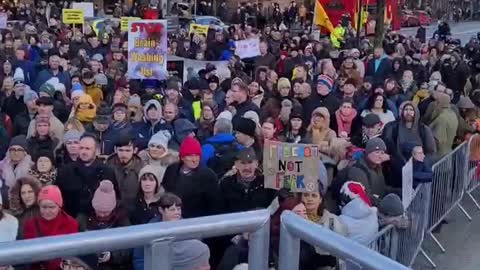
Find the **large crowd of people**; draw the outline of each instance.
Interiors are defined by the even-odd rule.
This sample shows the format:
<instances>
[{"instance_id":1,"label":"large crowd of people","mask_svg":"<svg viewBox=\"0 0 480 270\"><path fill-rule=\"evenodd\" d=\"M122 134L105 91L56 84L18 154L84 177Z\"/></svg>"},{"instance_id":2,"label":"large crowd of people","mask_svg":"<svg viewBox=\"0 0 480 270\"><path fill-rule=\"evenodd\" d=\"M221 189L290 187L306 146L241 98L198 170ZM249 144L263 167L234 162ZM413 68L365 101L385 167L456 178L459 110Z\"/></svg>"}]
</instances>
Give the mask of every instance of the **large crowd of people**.
<instances>
[{"instance_id":1,"label":"large crowd of people","mask_svg":"<svg viewBox=\"0 0 480 270\"><path fill-rule=\"evenodd\" d=\"M168 41L170 54L202 60L218 60L228 55L230 78L217 77L217 68L205 61L205 68L188 81L173 76L164 82L152 80L129 80L126 75L128 49L126 35L115 27L112 33L95 31L87 25L82 30L60 23L60 13L47 9L51 17L47 23L42 0L36 9L26 9L23 3L2 7L13 17L23 16L25 23L10 24L0 32L0 109L0 241L4 242L151 223L267 208L272 212L271 226L270 265L277 268L281 212L291 210L304 218L366 246L383 225L409 226L401 220L404 210L401 202L402 168L412 157L414 186L431 180L431 165L479 129L480 42L476 37L463 46L449 37L426 41L387 32L383 45L375 48L364 38L356 48L341 50L335 48L327 37L316 41L306 33L294 34L270 25L260 28L244 25L232 28L227 32L210 29L207 36L170 37ZM300 193L266 188L262 171L263 147L267 141L317 145L320 152L318 190ZM248 269L248 234L210 239L200 239L174 242L172 256L173 269L216 269L221 270ZM98 254L40 262L27 266L5 266L1 269L143 269L144 255L141 247L133 250L108 251ZM301 242L300 269L336 268L340 261L320 248ZM261 39L259 56L251 59L240 59L230 44L238 38L257 37Z\"/></svg>"}]
</instances>

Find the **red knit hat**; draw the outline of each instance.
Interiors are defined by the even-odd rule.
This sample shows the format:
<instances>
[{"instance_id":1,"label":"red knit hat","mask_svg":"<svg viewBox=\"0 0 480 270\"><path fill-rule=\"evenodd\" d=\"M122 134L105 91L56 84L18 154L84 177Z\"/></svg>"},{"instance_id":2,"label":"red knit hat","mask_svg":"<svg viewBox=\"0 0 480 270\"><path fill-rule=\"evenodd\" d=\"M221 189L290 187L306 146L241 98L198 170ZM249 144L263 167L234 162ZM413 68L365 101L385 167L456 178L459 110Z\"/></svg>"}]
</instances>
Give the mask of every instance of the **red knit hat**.
<instances>
[{"instance_id":1,"label":"red knit hat","mask_svg":"<svg viewBox=\"0 0 480 270\"><path fill-rule=\"evenodd\" d=\"M363 200L368 206L372 206L372 204L365 190L365 188L361 183L352 181L348 181L344 183L340 192L345 195L352 200L356 198L359 198Z\"/></svg>"},{"instance_id":2,"label":"red knit hat","mask_svg":"<svg viewBox=\"0 0 480 270\"><path fill-rule=\"evenodd\" d=\"M189 155L196 155L201 156L202 150L201 151L201 146L198 140L191 136L187 136L184 140L181 145L179 151L180 158L182 158Z\"/></svg>"},{"instance_id":3,"label":"red knit hat","mask_svg":"<svg viewBox=\"0 0 480 270\"><path fill-rule=\"evenodd\" d=\"M59 188L55 185L50 185L43 187L40 191L37 200L39 202L43 200L48 200L52 201L58 205L59 207L63 207L63 200L61 192Z\"/></svg>"}]
</instances>

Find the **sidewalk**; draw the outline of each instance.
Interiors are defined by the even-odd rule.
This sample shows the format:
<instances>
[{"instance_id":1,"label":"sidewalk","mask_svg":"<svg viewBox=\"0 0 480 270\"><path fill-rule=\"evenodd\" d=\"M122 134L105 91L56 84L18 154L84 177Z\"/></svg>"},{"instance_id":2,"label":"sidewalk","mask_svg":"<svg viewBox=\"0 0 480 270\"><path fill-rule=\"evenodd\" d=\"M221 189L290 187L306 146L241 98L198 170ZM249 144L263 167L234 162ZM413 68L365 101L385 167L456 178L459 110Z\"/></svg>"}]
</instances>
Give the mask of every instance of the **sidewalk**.
<instances>
[{"instance_id":1,"label":"sidewalk","mask_svg":"<svg viewBox=\"0 0 480 270\"><path fill-rule=\"evenodd\" d=\"M449 224L443 226L440 234L434 234L446 249L446 253L442 253L440 249L434 243L427 235L423 245L425 251L430 255L433 260L437 265L437 270L449 270L453 269L464 270L476 270L480 269L480 258L479 254L480 246L480 210L476 209L472 201L465 195L462 204L472 217L473 221L469 222L467 218L458 209L454 209L447 219ZM416 270L427 270L434 269L424 258L421 254L419 254L413 267ZM480 201L480 189L477 189L473 194L475 198Z\"/></svg>"}]
</instances>

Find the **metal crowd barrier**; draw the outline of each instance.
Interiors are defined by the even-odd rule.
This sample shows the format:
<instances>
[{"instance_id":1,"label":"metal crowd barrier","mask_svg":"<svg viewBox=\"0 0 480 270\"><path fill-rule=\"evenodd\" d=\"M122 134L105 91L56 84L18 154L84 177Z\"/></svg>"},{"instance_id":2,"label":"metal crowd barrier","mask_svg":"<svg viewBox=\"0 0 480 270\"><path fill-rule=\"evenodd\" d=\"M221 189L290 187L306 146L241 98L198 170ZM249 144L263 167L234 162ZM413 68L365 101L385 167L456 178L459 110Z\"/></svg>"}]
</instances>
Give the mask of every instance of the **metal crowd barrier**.
<instances>
[{"instance_id":1,"label":"metal crowd barrier","mask_svg":"<svg viewBox=\"0 0 480 270\"><path fill-rule=\"evenodd\" d=\"M468 173L467 181L465 192L468 197L473 201L476 207L480 210L480 205L472 194L473 191L477 189L480 185L480 175L478 169L480 166L480 135L475 135L470 138L469 154Z\"/></svg>"},{"instance_id":2,"label":"metal crowd barrier","mask_svg":"<svg viewBox=\"0 0 480 270\"><path fill-rule=\"evenodd\" d=\"M281 216L280 246L279 253L279 270L298 270L299 266L300 239L314 246L317 246L326 251L337 258L347 260L367 269L374 270L382 270L386 269L393 270L405 270L411 269L358 243L352 241L330 230L302 218L290 211L285 211Z\"/></svg>"},{"instance_id":3,"label":"metal crowd barrier","mask_svg":"<svg viewBox=\"0 0 480 270\"><path fill-rule=\"evenodd\" d=\"M410 267L412 266L419 252L433 265L435 265L426 252L422 249L422 245L425 235L425 230L427 227L429 219L429 214L431 198L431 183L427 184L420 184L416 189L412 200L405 214L409 221L409 226L404 229L396 229L394 233L397 239L397 251L395 259L399 262Z\"/></svg>"},{"instance_id":4,"label":"metal crowd barrier","mask_svg":"<svg viewBox=\"0 0 480 270\"><path fill-rule=\"evenodd\" d=\"M0 265L7 265L26 264L34 262L107 251L126 249L142 246L145 248L145 270L166 270L171 269L170 260L170 244L174 241L193 239L198 239L249 232L249 251L248 258L249 269L260 270L268 269L269 236L270 224L270 213L266 210L259 210L239 213L188 219L170 222L164 222L87 232L61 236L48 237L30 240L24 240L12 242L0 243Z\"/></svg>"},{"instance_id":5,"label":"metal crowd barrier","mask_svg":"<svg viewBox=\"0 0 480 270\"><path fill-rule=\"evenodd\" d=\"M464 209L460 203L463 197L465 189L465 184L467 180L468 160L469 146L471 142L464 142L454 150L439 161L433 165L433 179L431 185L431 194L429 220L427 231L428 234L443 252L445 252L445 248L433 234L432 232L446 217L455 207L458 207L467 218L471 221L471 217L468 212Z\"/></svg>"}]
</instances>

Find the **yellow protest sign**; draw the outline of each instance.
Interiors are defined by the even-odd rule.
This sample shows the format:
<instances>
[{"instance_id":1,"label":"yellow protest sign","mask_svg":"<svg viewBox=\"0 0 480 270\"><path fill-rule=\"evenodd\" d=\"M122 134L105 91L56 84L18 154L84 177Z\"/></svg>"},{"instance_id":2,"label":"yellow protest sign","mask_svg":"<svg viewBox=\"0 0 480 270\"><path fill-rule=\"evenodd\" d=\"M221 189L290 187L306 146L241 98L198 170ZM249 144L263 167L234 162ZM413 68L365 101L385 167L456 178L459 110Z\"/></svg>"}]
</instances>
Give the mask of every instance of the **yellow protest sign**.
<instances>
[{"instance_id":1,"label":"yellow protest sign","mask_svg":"<svg viewBox=\"0 0 480 270\"><path fill-rule=\"evenodd\" d=\"M84 24L84 11L79 9L63 9L62 12L62 20L64 24Z\"/></svg>"},{"instance_id":2,"label":"yellow protest sign","mask_svg":"<svg viewBox=\"0 0 480 270\"><path fill-rule=\"evenodd\" d=\"M128 25L129 21L137 20L141 20L141 18L137 17L121 17L121 31L124 32L128 31Z\"/></svg>"},{"instance_id":3,"label":"yellow protest sign","mask_svg":"<svg viewBox=\"0 0 480 270\"><path fill-rule=\"evenodd\" d=\"M205 37L208 33L209 26L207 25L194 24L190 24L190 28L189 32L190 34L193 33L201 35L205 35Z\"/></svg>"}]
</instances>

